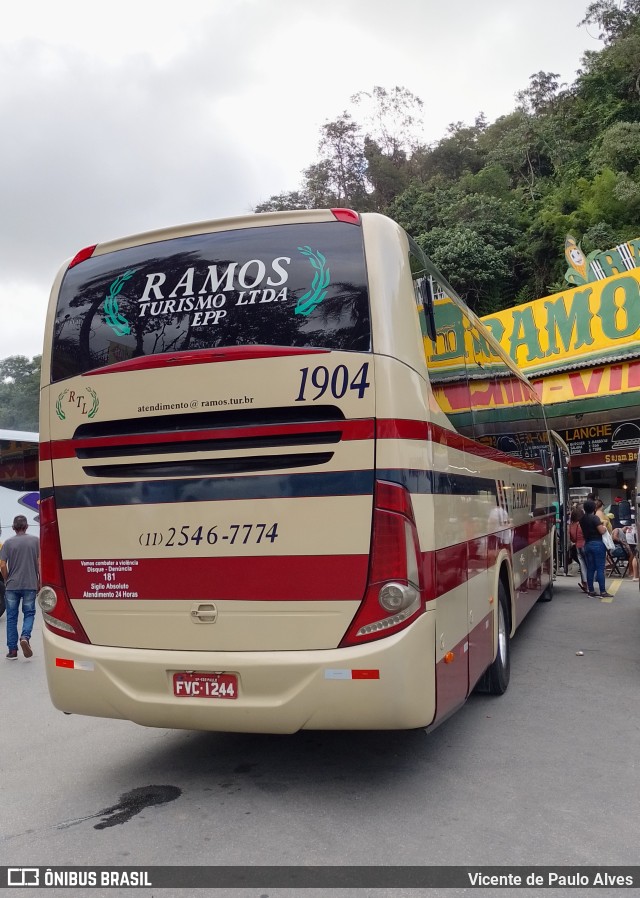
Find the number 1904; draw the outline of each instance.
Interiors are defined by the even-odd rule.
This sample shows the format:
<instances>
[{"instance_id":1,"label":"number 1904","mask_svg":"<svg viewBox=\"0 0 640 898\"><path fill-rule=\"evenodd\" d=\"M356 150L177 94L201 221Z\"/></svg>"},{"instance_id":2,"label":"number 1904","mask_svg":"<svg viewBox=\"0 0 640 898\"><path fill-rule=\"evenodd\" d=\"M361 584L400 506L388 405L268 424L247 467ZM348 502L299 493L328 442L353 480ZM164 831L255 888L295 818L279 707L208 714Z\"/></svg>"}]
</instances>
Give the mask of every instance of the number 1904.
<instances>
[{"instance_id":1,"label":"number 1904","mask_svg":"<svg viewBox=\"0 0 640 898\"><path fill-rule=\"evenodd\" d=\"M346 365L338 365L332 372L325 366L318 366L312 369L308 367L300 369L301 375L300 391L295 401L318 400L329 391L331 396L336 399L344 397L348 390L355 390L359 399L363 398L365 390L371 385L367 379L369 362L362 365L351 380L350 373Z\"/></svg>"}]
</instances>

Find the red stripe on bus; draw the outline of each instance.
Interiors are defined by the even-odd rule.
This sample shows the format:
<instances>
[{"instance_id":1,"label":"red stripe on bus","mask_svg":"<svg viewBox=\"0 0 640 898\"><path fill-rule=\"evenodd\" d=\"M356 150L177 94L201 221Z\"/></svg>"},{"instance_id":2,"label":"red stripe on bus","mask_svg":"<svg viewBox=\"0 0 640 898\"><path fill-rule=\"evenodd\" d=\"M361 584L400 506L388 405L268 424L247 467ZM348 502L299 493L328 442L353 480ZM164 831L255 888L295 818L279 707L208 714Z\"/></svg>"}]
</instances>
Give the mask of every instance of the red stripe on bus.
<instances>
[{"instance_id":1,"label":"red stripe on bus","mask_svg":"<svg viewBox=\"0 0 640 898\"><path fill-rule=\"evenodd\" d=\"M365 592L369 563L369 555L356 555L254 556L190 558L154 558L112 562L115 572L110 582L117 583L117 595L105 595L113 590L103 574L109 573L110 561L66 560L63 565L70 598L159 599L176 599L172 584L179 583L181 598L186 600L329 601L361 601ZM493 565L502 545L495 533L454 545L420 553L426 601L444 596ZM513 548L515 556L545 536L554 524L549 517L514 528ZM95 583L104 584L96 591Z\"/></svg>"},{"instance_id":2,"label":"red stripe on bus","mask_svg":"<svg viewBox=\"0 0 640 898\"><path fill-rule=\"evenodd\" d=\"M91 573L91 560L64 560L64 569L67 588L71 599L93 598L154 600L177 599L192 601L229 600L262 601L360 601L364 595L369 559L366 555L239 557L196 558L190 557L135 559L133 564L121 560L111 582L106 580L104 573L109 573L109 561L96 560ZM109 582L120 585L117 590L110 588ZM95 584L103 584L100 590L91 587Z\"/></svg>"},{"instance_id":3,"label":"red stripe on bus","mask_svg":"<svg viewBox=\"0 0 640 898\"><path fill-rule=\"evenodd\" d=\"M251 427L236 427L166 433L129 435L85 439L44 442L40 443L40 460L45 461L74 457L77 449L118 447L143 443L154 445L184 443L199 440L215 440L314 433L330 430L341 430L341 441L373 439L375 426L375 436L379 439L406 439L432 441L470 454L474 456L491 460L522 470L531 470L536 467L531 462L519 459L430 422L406 419L354 419L350 420L278 425L263 425Z\"/></svg>"},{"instance_id":4,"label":"red stripe on bus","mask_svg":"<svg viewBox=\"0 0 640 898\"><path fill-rule=\"evenodd\" d=\"M374 419L356 419L352 420L275 425L261 425L249 427L233 427L145 434L138 434L45 442L40 444L40 459L44 461L68 458L73 458L78 450L89 448L94 449L143 445L175 444L209 440L212 442L211 450L216 450L215 441L227 439L271 437L309 434L340 431L341 435L340 440L345 442L374 439Z\"/></svg>"},{"instance_id":5,"label":"red stripe on bus","mask_svg":"<svg viewBox=\"0 0 640 898\"><path fill-rule=\"evenodd\" d=\"M555 519L552 513L504 531L474 538L453 546L439 548L434 552L421 552L422 568L427 601L440 598L495 565L499 552L505 548L505 540L511 537L511 544L506 543L515 569L520 565L519 554L544 539L553 529ZM543 568L539 559L532 576L539 576ZM525 586L521 591L529 597L529 592Z\"/></svg>"},{"instance_id":6,"label":"red stripe on bus","mask_svg":"<svg viewBox=\"0 0 640 898\"><path fill-rule=\"evenodd\" d=\"M533 462L515 457L431 422L406 419L376 419L376 437L380 439L406 439L432 441L470 454L477 457L488 459L523 470L540 470Z\"/></svg>"},{"instance_id":7,"label":"red stripe on bus","mask_svg":"<svg viewBox=\"0 0 640 898\"><path fill-rule=\"evenodd\" d=\"M255 556L206 558L147 558L110 561L68 560L63 563L69 597L73 599L177 599L172 583L179 583L180 599L190 601L233 600L244 601L361 601L365 590L369 565L369 555L287 555L274 557ZM425 597L428 602L445 596L494 565L502 544L495 533L455 545L421 553ZM519 554L545 536L553 525L553 520L544 518L513 529L514 568L519 568ZM529 603L536 600L541 590L529 589L524 583L516 592L516 617L521 620ZM541 559L537 559L536 569L527 571L529 577L538 578L542 572ZM104 576L111 573L110 582Z\"/></svg>"},{"instance_id":8,"label":"red stripe on bus","mask_svg":"<svg viewBox=\"0 0 640 898\"><path fill-rule=\"evenodd\" d=\"M433 426L429 422L416 420L404 419L379 419L376 419L376 437L380 439L400 439L429 440L432 438L431 433Z\"/></svg>"},{"instance_id":9,"label":"red stripe on bus","mask_svg":"<svg viewBox=\"0 0 640 898\"><path fill-rule=\"evenodd\" d=\"M467 581L469 572L467 561L467 542L452 546L440 548L436 551L435 568L436 596L439 596L449 592Z\"/></svg>"},{"instance_id":10,"label":"red stripe on bus","mask_svg":"<svg viewBox=\"0 0 640 898\"><path fill-rule=\"evenodd\" d=\"M86 377L120 372L164 368L174 368L189 365L245 360L327 353L331 351L326 349L256 345L250 346L225 347L182 352L173 352L161 353L149 356L140 356L114 363L104 367L84 372L82 376Z\"/></svg>"}]
</instances>

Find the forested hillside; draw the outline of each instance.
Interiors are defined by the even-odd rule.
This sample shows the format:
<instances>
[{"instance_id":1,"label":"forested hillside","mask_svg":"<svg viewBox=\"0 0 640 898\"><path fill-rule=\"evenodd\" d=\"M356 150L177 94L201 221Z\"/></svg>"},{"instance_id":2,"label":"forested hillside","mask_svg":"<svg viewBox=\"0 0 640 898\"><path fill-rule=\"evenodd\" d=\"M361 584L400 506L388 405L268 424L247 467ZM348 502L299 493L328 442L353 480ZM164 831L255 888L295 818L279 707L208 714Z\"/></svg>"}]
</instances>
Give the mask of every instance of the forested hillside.
<instances>
[{"instance_id":1,"label":"forested hillside","mask_svg":"<svg viewBox=\"0 0 640 898\"><path fill-rule=\"evenodd\" d=\"M455 121L435 144L423 145L417 123L422 116L423 100L401 87L375 89L352 98L353 107L322 127L318 159L303 172L300 190L275 196L257 206L255 211L346 206L359 211L382 211L397 220L417 240L480 316L564 289L564 238L569 232L581 243L583 251L605 250L640 234L640 0L599 0L588 7L581 24L602 41L600 50L586 53L574 84L561 84L555 73L539 71L516 97L514 111L489 124L481 113L471 125Z\"/></svg>"}]
</instances>

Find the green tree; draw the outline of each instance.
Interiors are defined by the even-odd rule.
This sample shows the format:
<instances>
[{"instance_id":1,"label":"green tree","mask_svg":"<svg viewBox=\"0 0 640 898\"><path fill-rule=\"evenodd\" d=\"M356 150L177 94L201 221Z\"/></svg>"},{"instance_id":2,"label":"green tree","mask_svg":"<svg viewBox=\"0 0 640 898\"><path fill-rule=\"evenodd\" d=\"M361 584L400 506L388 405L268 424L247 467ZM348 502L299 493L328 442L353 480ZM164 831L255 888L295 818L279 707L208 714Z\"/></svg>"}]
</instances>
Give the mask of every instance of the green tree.
<instances>
[{"instance_id":1,"label":"green tree","mask_svg":"<svg viewBox=\"0 0 640 898\"><path fill-rule=\"evenodd\" d=\"M590 51L584 55L581 69L573 89L574 107L571 127L585 140L597 138L598 134L616 121L634 122L640 120L640 0L624 0L620 3L609 0L599 0L589 6L583 24L597 26L605 46L600 52Z\"/></svg>"},{"instance_id":2,"label":"green tree","mask_svg":"<svg viewBox=\"0 0 640 898\"><path fill-rule=\"evenodd\" d=\"M303 190L298 191L284 192L280 194L274 195L267 201L257 204L254 208L254 212L267 212L308 209L312 204L309 196L307 192Z\"/></svg>"},{"instance_id":3,"label":"green tree","mask_svg":"<svg viewBox=\"0 0 640 898\"><path fill-rule=\"evenodd\" d=\"M451 123L448 127L446 136L431 147L418 148L412 157L412 167L418 179L426 184L430 182L454 181L469 173L476 173L484 166L485 159L479 139L487 126L483 114L476 118L474 125L469 126L461 122Z\"/></svg>"},{"instance_id":4,"label":"green tree","mask_svg":"<svg viewBox=\"0 0 640 898\"><path fill-rule=\"evenodd\" d=\"M319 196L325 197L334 205L350 205L359 208L367 207L366 163L363 140L359 126L346 110L338 119L323 126L319 149L321 156L319 165L306 170L307 182L313 184L314 178L321 174L318 183L320 187Z\"/></svg>"},{"instance_id":5,"label":"green tree","mask_svg":"<svg viewBox=\"0 0 640 898\"><path fill-rule=\"evenodd\" d=\"M369 108L364 125L367 136L379 149L380 153L396 164L404 164L408 156L420 143L420 133L418 129L421 124L422 112L424 105L422 100L406 88L397 86L390 90L375 85L371 92L361 91L351 98L352 102L359 106L365 106Z\"/></svg>"},{"instance_id":6,"label":"green tree","mask_svg":"<svg viewBox=\"0 0 640 898\"><path fill-rule=\"evenodd\" d=\"M594 150L592 156L592 164L597 172L606 166L616 171L632 174L639 172L640 160L640 122L617 121L600 135L599 144Z\"/></svg>"},{"instance_id":7,"label":"green tree","mask_svg":"<svg viewBox=\"0 0 640 898\"><path fill-rule=\"evenodd\" d=\"M427 234L421 236L418 241L440 269L448 275L454 288L460 293L470 307L480 315L488 314L502 307L501 284L511 276L512 250L505 248L499 249L475 230L465 225L456 225L449 228L435 228Z\"/></svg>"},{"instance_id":8,"label":"green tree","mask_svg":"<svg viewBox=\"0 0 640 898\"><path fill-rule=\"evenodd\" d=\"M626 36L633 31L637 24L637 20L640 16L640 0L625 0L621 3L616 0L597 0L588 6L585 17L580 24L589 25L595 25L599 30L599 36L605 43L610 44Z\"/></svg>"},{"instance_id":9,"label":"green tree","mask_svg":"<svg viewBox=\"0 0 640 898\"><path fill-rule=\"evenodd\" d=\"M38 431L40 369L42 356L36 356L30 360L24 356L12 356L0 361L0 426L7 429L30 431Z\"/></svg>"},{"instance_id":10,"label":"green tree","mask_svg":"<svg viewBox=\"0 0 640 898\"><path fill-rule=\"evenodd\" d=\"M418 124L423 102L404 87L396 87L390 90L376 85L371 92L359 92L351 100L365 115L367 127L363 127L349 111L344 111L338 118L322 125L318 148L319 158L303 171L300 190L275 195L254 207L257 212L304 208L319 208L347 206L363 211L372 210L382 211L386 204L408 186L410 155L418 139Z\"/></svg>"}]
</instances>

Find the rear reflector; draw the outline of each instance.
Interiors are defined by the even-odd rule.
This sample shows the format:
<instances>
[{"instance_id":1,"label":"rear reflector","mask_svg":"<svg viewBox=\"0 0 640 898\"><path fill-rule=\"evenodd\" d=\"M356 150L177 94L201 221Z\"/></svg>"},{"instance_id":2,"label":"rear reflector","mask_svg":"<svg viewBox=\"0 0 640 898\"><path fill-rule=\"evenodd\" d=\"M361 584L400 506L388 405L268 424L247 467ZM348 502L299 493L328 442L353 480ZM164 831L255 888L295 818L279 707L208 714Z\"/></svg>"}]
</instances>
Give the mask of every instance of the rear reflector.
<instances>
[{"instance_id":1,"label":"rear reflector","mask_svg":"<svg viewBox=\"0 0 640 898\"><path fill-rule=\"evenodd\" d=\"M83 662L73 659L56 657L55 662L55 666L67 669L77 670L92 671L94 670L94 662Z\"/></svg>"},{"instance_id":2,"label":"rear reflector","mask_svg":"<svg viewBox=\"0 0 640 898\"><path fill-rule=\"evenodd\" d=\"M325 669L324 674L324 679L345 680L376 680L380 679L380 672L376 669Z\"/></svg>"}]
</instances>

